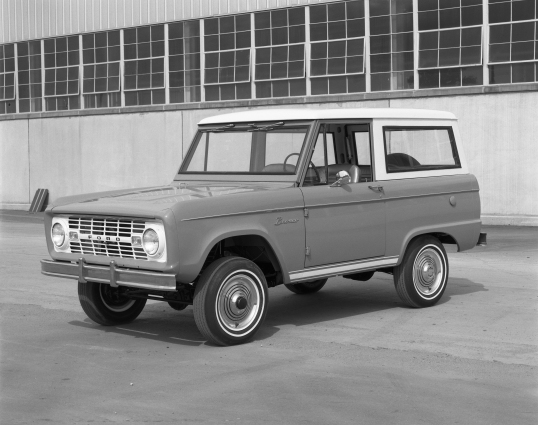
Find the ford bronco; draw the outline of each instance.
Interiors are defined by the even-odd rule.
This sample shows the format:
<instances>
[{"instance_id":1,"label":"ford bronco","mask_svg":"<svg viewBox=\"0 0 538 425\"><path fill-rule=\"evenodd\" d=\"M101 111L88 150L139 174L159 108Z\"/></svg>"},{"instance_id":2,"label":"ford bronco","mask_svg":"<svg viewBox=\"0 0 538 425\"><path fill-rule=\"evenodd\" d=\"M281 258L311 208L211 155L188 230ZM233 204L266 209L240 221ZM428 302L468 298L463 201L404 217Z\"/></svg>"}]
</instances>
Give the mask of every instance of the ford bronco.
<instances>
[{"instance_id":1,"label":"ford bronco","mask_svg":"<svg viewBox=\"0 0 538 425\"><path fill-rule=\"evenodd\" d=\"M479 187L476 178L468 171L455 116L451 113L427 110L383 109L258 109L202 119L180 169L168 186L61 197L47 208L44 222L51 260L41 260L43 274L77 280L80 304L89 318L101 325L117 325L132 321L141 313L148 299L164 301L178 311L192 304L196 325L207 340L218 345L239 344L252 338L263 323L268 307L268 288L283 285L295 294L311 294L320 290L330 277L339 276L360 281L369 280L376 271L393 274L395 289L403 302L412 307L429 307L439 302L448 283L449 265L444 244L455 244L460 252L485 243L485 234L481 234Z\"/></svg>"}]
</instances>

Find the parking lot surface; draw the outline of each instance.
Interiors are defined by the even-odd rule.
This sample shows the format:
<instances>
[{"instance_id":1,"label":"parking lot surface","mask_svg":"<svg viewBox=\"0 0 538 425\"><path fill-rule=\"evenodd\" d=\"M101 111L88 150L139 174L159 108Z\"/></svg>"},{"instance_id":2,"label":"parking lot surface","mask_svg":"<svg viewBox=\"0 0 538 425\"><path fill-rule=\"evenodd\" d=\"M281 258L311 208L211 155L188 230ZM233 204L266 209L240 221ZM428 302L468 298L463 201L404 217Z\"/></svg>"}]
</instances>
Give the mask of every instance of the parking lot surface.
<instances>
[{"instance_id":1,"label":"parking lot surface","mask_svg":"<svg viewBox=\"0 0 538 425\"><path fill-rule=\"evenodd\" d=\"M396 295L391 275L376 273L368 283L333 277L317 295L294 295L284 287L270 289L270 306L265 324L250 344L224 348L207 344L195 326L192 307L178 313L163 302L149 302L138 320L121 327L98 327L85 316L78 302L76 281L40 275L40 259L49 258L45 242L42 216L12 211L0 211L0 424L52 423L152 423L339 424L537 424L538 415L538 228L486 227L489 245L458 254L448 245L450 265L449 285L440 303L430 309L406 308Z\"/></svg>"}]
</instances>

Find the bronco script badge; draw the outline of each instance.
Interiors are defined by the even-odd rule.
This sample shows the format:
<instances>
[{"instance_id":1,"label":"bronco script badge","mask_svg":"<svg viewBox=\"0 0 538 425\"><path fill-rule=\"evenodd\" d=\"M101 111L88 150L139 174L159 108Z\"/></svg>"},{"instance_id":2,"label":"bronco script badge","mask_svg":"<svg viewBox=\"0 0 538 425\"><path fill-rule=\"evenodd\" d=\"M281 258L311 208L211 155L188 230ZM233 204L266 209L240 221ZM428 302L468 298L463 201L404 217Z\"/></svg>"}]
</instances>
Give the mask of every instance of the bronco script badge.
<instances>
[{"instance_id":1,"label":"bronco script badge","mask_svg":"<svg viewBox=\"0 0 538 425\"><path fill-rule=\"evenodd\" d=\"M297 223L300 220L296 219L287 219L285 220L281 218L283 217L277 217L275 224L275 226L277 226L283 224Z\"/></svg>"}]
</instances>

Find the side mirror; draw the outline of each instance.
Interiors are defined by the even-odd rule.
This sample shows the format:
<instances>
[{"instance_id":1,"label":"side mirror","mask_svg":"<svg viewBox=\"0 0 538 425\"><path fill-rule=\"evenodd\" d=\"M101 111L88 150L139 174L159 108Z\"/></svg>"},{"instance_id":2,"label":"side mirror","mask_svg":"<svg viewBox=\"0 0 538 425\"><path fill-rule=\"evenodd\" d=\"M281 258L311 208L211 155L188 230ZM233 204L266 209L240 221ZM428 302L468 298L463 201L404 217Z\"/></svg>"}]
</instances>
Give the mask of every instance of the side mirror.
<instances>
[{"instance_id":1,"label":"side mirror","mask_svg":"<svg viewBox=\"0 0 538 425\"><path fill-rule=\"evenodd\" d=\"M348 172L342 170L342 171L337 172L336 177L337 180L332 184L331 183L330 187L340 187L344 185L348 184L351 182L351 178Z\"/></svg>"}]
</instances>

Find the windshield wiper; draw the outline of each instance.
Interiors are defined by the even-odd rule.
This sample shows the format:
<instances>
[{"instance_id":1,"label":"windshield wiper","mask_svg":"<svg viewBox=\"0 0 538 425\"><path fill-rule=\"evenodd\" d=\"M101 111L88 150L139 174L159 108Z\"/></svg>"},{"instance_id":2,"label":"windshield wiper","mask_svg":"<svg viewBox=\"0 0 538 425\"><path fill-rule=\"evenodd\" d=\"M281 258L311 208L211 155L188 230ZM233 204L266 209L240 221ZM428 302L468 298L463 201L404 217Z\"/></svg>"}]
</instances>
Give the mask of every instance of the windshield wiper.
<instances>
[{"instance_id":1,"label":"windshield wiper","mask_svg":"<svg viewBox=\"0 0 538 425\"><path fill-rule=\"evenodd\" d=\"M202 129L199 131L204 132L222 132L235 126L235 124L229 124L219 127L210 128Z\"/></svg>"},{"instance_id":2,"label":"windshield wiper","mask_svg":"<svg viewBox=\"0 0 538 425\"><path fill-rule=\"evenodd\" d=\"M263 126L257 126L257 125L253 123L249 124L247 125L252 128L248 130L249 132L260 131L270 131L277 127L284 125L284 122L279 122L271 124L270 124Z\"/></svg>"}]
</instances>

